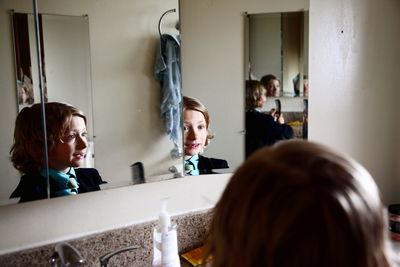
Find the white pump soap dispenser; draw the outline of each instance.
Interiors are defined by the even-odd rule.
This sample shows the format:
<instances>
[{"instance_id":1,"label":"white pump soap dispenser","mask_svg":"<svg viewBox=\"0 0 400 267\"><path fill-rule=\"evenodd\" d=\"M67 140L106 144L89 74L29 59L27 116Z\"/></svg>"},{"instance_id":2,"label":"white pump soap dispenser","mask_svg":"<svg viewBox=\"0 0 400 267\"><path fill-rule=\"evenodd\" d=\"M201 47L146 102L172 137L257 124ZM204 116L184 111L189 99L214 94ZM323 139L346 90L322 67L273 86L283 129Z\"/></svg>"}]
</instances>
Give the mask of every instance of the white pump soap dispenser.
<instances>
[{"instance_id":1,"label":"white pump soap dispenser","mask_svg":"<svg viewBox=\"0 0 400 267\"><path fill-rule=\"evenodd\" d=\"M159 217L159 225L154 229L153 234L153 267L180 267L180 262L178 253L177 234L177 228L175 224L171 224L170 216L167 211L167 199L163 199L162 202L161 211Z\"/></svg>"}]
</instances>

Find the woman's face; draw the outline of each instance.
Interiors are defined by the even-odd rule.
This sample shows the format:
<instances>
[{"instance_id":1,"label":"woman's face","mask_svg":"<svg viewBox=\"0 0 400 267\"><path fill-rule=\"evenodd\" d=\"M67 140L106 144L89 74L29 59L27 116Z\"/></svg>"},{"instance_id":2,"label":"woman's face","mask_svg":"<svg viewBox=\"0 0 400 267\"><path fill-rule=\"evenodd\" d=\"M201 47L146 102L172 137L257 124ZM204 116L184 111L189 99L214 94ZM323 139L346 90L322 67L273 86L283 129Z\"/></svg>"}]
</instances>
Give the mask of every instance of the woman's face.
<instances>
[{"instance_id":1,"label":"woman's face","mask_svg":"<svg viewBox=\"0 0 400 267\"><path fill-rule=\"evenodd\" d=\"M204 116L201 112L193 110L186 109L183 113L184 125L184 147L186 156L192 156L198 154L203 151L207 139L208 131L206 121Z\"/></svg>"},{"instance_id":2,"label":"woman's face","mask_svg":"<svg viewBox=\"0 0 400 267\"><path fill-rule=\"evenodd\" d=\"M308 79L305 78L304 81L303 79L304 83L303 96L309 97L308 96L308 90L309 92L308 87Z\"/></svg>"},{"instance_id":3,"label":"woman's face","mask_svg":"<svg viewBox=\"0 0 400 267\"><path fill-rule=\"evenodd\" d=\"M85 157L88 144L86 136L87 136L86 125L84 119L78 116L73 116L71 122L69 129L64 135L62 139L55 144L54 150L50 152L49 157L49 167L51 168L65 173L68 172L70 167L78 167L82 164Z\"/></svg>"},{"instance_id":4,"label":"woman's face","mask_svg":"<svg viewBox=\"0 0 400 267\"><path fill-rule=\"evenodd\" d=\"M280 96L280 84L279 80L273 79L271 79L268 84L266 90L267 88L267 96L278 97Z\"/></svg>"}]
</instances>

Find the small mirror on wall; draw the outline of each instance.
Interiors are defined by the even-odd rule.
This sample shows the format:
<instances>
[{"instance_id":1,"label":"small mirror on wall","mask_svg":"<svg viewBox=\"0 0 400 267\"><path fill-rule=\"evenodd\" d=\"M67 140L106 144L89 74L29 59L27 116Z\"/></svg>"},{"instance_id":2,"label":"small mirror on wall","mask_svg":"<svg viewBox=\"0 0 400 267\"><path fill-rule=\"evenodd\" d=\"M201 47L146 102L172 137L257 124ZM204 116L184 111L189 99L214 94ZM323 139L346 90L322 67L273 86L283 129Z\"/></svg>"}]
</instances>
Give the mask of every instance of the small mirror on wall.
<instances>
[{"instance_id":1,"label":"small mirror on wall","mask_svg":"<svg viewBox=\"0 0 400 267\"><path fill-rule=\"evenodd\" d=\"M307 139L308 135L308 95L309 91L308 80L308 12L295 12L268 13L256 14L247 14L246 19L245 59L246 97L252 92L252 98L256 97L255 93L264 94L264 98L260 98L259 103L254 103L248 107L246 101L246 151L254 151L255 147L259 147L263 144L271 145L280 140L296 138ZM255 120L252 111L271 119L268 127L259 120ZM267 132L264 135L260 133L263 129ZM254 87L264 88L262 92ZM261 138L257 139L257 136L264 136ZM253 128L258 130L254 133Z\"/></svg>"}]
</instances>

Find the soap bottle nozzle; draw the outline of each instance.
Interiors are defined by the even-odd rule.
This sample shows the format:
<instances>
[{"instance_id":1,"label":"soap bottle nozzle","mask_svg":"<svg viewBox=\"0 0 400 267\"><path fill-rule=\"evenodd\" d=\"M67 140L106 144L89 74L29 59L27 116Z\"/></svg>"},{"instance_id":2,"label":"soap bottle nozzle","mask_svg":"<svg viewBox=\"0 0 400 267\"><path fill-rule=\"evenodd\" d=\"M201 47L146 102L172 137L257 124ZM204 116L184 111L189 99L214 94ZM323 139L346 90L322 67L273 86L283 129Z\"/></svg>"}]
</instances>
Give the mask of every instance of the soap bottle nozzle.
<instances>
[{"instance_id":1,"label":"soap bottle nozzle","mask_svg":"<svg viewBox=\"0 0 400 267\"><path fill-rule=\"evenodd\" d=\"M167 198L166 198L162 200L162 202L161 211L159 216L160 230L163 233L167 233L169 230L171 225L171 221L170 216L167 211Z\"/></svg>"}]
</instances>

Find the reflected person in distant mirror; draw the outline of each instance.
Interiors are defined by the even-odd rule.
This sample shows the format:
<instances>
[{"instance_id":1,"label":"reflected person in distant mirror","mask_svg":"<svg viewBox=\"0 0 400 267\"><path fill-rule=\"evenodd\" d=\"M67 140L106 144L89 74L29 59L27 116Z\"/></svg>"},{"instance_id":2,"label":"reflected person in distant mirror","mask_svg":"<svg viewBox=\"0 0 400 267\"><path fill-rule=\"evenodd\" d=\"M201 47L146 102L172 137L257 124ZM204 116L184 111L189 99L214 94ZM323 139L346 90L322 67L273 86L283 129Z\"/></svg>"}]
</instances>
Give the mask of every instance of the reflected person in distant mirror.
<instances>
[{"instance_id":1,"label":"reflected person in distant mirror","mask_svg":"<svg viewBox=\"0 0 400 267\"><path fill-rule=\"evenodd\" d=\"M24 75L22 80L17 80L18 97L18 101L19 105L30 105L34 103L34 95L33 88L31 80L28 76Z\"/></svg>"},{"instance_id":2,"label":"reflected person in distant mirror","mask_svg":"<svg viewBox=\"0 0 400 267\"><path fill-rule=\"evenodd\" d=\"M280 81L276 76L271 74L266 74L268 75L263 76L260 81L263 85L266 90L266 95L269 97L279 97L281 94Z\"/></svg>"},{"instance_id":3,"label":"reflected person in distant mirror","mask_svg":"<svg viewBox=\"0 0 400 267\"><path fill-rule=\"evenodd\" d=\"M86 118L81 111L67 104L55 102L45 103L49 171L50 197L56 197L100 190L100 184L104 183L97 170L92 168L79 168L82 164L85 158L88 145L87 139ZM14 136L14 143L10 151L12 164L22 175L21 179L17 187L9 198L20 198L19 202L23 202L47 198L47 188L45 164L44 158L45 154L43 148L44 142L41 127L41 113L40 104L35 104L30 107L26 107L18 114L15 125Z\"/></svg>"},{"instance_id":4,"label":"reflected person in distant mirror","mask_svg":"<svg viewBox=\"0 0 400 267\"><path fill-rule=\"evenodd\" d=\"M301 91L300 84L300 74L298 74L294 79L293 77L294 92L294 96L300 96L300 89ZM307 97L308 97L309 87L308 81L308 77L307 75L303 75L303 86L302 90L303 90L302 96Z\"/></svg>"},{"instance_id":5,"label":"reflected person in distant mirror","mask_svg":"<svg viewBox=\"0 0 400 267\"><path fill-rule=\"evenodd\" d=\"M254 80L246 80L246 113L245 120L246 134L245 139L246 149L246 158L255 151L260 148L266 146L270 146L279 140L291 139L294 135L293 130L290 126L286 125L282 113L278 114L275 109L272 110L267 113L263 112L262 108L266 102L266 90L261 82Z\"/></svg>"},{"instance_id":6,"label":"reflected person in distant mirror","mask_svg":"<svg viewBox=\"0 0 400 267\"><path fill-rule=\"evenodd\" d=\"M194 98L184 96L183 101L184 147L185 155L185 170L187 175L212 174L214 169L220 169L229 168L227 161L222 159L210 158L202 156L204 149L209 143L210 138L211 139L215 137L209 134L210 118L208 111L201 102Z\"/></svg>"}]
</instances>

